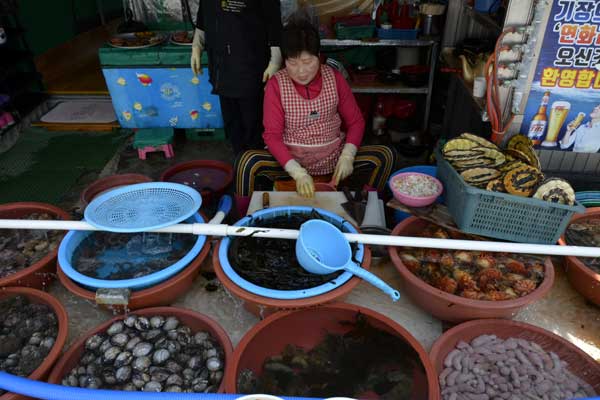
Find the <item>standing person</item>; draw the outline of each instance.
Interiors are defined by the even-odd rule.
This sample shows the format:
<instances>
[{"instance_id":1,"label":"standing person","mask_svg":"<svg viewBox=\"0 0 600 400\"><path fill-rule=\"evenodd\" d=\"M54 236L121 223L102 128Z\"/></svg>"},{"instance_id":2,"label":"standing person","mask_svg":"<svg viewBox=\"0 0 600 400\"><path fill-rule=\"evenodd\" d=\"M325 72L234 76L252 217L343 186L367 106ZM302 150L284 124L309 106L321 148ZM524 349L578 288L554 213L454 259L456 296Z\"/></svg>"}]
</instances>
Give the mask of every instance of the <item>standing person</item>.
<instances>
[{"instance_id":1,"label":"standing person","mask_svg":"<svg viewBox=\"0 0 600 400\"><path fill-rule=\"evenodd\" d=\"M272 181L281 178L294 178L297 193L306 198L313 197L315 189L313 176L332 177L336 185L345 180L351 188L361 190L365 184L382 191L396 163L396 150L386 146L361 146L365 125L365 121L348 84L340 72L320 63L320 37L315 27L306 19L293 19L284 28L282 36L282 51L286 66L266 84L263 116L264 130L263 137L269 151L251 150L246 152L236 161L236 199L240 213L244 213L258 178L265 177Z\"/></svg>"},{"instance_id":2,"label":"standing person","mask_svg":"<svg viewBox=\"0 0 600 400\"><path fill-rule=\"evenodd\" d=\"M201 55L203 50L207 50L210 81L213 87L213 93L219 95L226 136L230 140L236 157L245 150L264 147L261 139L262 127L263 84L281 68L280 38L282 26L279 0L200 0L192 48L191 66L195 75L202 74Z\"/></svg>"}]
</instances>

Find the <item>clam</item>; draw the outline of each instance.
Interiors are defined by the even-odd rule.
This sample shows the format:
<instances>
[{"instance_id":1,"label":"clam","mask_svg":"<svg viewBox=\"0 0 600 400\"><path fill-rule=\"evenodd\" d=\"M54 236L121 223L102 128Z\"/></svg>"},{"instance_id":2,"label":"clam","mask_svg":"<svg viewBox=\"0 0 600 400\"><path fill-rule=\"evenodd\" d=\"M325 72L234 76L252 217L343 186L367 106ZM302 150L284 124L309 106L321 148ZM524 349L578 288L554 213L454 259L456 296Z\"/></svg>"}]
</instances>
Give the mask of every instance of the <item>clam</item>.
<instances>
[{"instance_id":1,"label":"clam","mask_svg":"<svg viewBox=\"0 0 600 400\"><path fill-rule=\"evenodd\" d=\"M165 318L161 316L155 316L150 319L150 326L155 329L158 329L162 327L165 323Z\"/></svg>"},{"instance_id":2,"label":"clam","mask_svg":"<svg viewBox=\"0 0 600 400\"><path fill-rule=\"evenodd\" d=\"M209 371L214 372L222 369L223 366L221 361L218 358L214 357L210 357L206 362L206 367Z\"/></svg>"},{"instance_id":3,"label":"clam","mask_svg":"<svg viewBox=\"0 0 600 400\"><path fill-rule=\"evenodd\" d=\"M122 347L126 345L127 344L129 340L129 336L125 333L118 333L111 337L111 343L116 346Z\"/></svg>"},{"instance_id":4,"label":"clam","mask_svg":"<svg viewBox=\"0 0 600 400\"><path fill-rule=\"evenodd\" d=\"M109 364L113 364L114 362L121 352L121 350L119 347L113 346L115 347L111 347L103 353L103 363L108 365Z\"/></svg>"},{"instance_id":5,"label":"clam","mask_svg":"<svg viewBox=\"0 0 600 400\"><path fill-rule=\"evenodd\" d=\"M130 351L134 349L134 348L138 343L142 342L142 338L138 336L134 336L133 338L129 339L129 340L125 346L125 349Z\"/></svg>"},{"instance_id":6,"label":"clam","mask_svg":"<svg viewBox=\"0 0 600 400\"><path fill-rule=\"evenodd\" d=\"M125 351L120 353L117 357L114 362L114 367L118 368L131 364L131 363L133 359L133 355L131 352Z\"/></svg>"},{"instance_id":7,"label":"clam","mask_svg":"<svg viewBox=\"0 0 600 400\"><path fill-rule=\"evenodd\" d=\"M178 318L171 316L165 320L165 321L162 327L164 331L169 331L174 330L179 326L179 322Z\"/></svg>"},{"instance_id":8,"label":"clam","mask_svg":"<svg viewBox=\"0 0 600 400\"><path fill-rule=\"evenodd\" d=\"M135 329L139 331L145 331L149 329L150 325L148 318L141 316L136 319L136 320L134 324Z\"/></svg>"},{"instance_id":9,"label":"clam","mask_svg":"<svg viewBox=\"0 0 600 400\"><path fill-rule=\"evenodd\" d=\"M168 350L164 349L160 349L156 351L155 351L153 355L152 359L155 364L160 365L166 362L170 357L170 353Z\"/></svg>"},{"instance_id":10,"label":"clam","mask_svg":"<svg viewBox=\"0 0 600 400\"><path fill-rule=\"evenodd\" d=\"M193 356L195 357L191 357L187 363L188 367L192 369L192 370L196 370L202 367L204 363L204 361L202 357L198 356Z\"/></svg>"},{"instance_id":11,"label":"clam","mask_svg":"<svg viewBox=\"0 0 600 400\"><path fill-rule=\"evenodd\" d=\"M132 314L133 315L128 315L123 321L123 322L127 327L132 328L133 328L135 323L137 319L137 316Z\"/></svg>"},{"instance_id":12,"label":"clam","mask_svg":"<svg viewBox=\"0 0 600 400\"><path fill-rule=\"evenodd\" d=\"M184 385L183 384L183 378L180 376L176 374L171 374L167 379L166 381L166 385L169 386L175 385L180 386Z\"/></svg>"},{"instance_id":13,"label":"clam","mask_svg":"<svg viewBox=\"0 0 600 400\"><path fill-rule=\"evenodd\" d=\"M152 352L153 348L152 344L151 344L147 342L140 342L133 348L132 352L135 357L143 357L147 356Z\"/></svg>"},{"instance_id":14,"label":"clam","mask_svg":"<svg viewBox=\"0 0 600 400\"><path fill-rule=\"evenodd\" d=\"M101 334L97 334L88 338L85 343L85 348L92 351L98 349L106 339L106 336Z\"/></svg>"},{"instance_id":15,"label":"clam","mask_svg":"<svg viewBox=\"0 0 600 400\"><path fill-rule=\"evenodd\" d=\"M109 336L112 336L120 333L123 332L123 331L125 327L124 323L122 321L118 321L114 323L113 323L106 331Z\"/></svg>"},{"instance_id":16,"label":"clam","mask_svg":"<svg viewBox=\"0 0 600 400\"><path fill-rule=\"evenodd\" d=\"M117 369L115 376L117 380L118 381L123 383L129 381L131 377L132 373L132 369L130 366L126 365Z\"/></svg>"},{"instance_id":17,"label":"clam","mask_svg":"<svg viewBox=\"0 0 600 400\"><path fill-rule=\"evenodd\" d=\"M204 379L199 378L195 378L191 383L193 391L198 393L199 392L204 392L208 387L208 381Z\"/></svg>"},{"instance_id":18,"label":"clam","mask_svg":"<svg viewBox=\"0 0 600 400\"><path fill-rule=\"evenodd\" d=\"M154 381L150 381L144 385L143 390L145 392L161 392L163 388L161 383Z\"/></svg>"},{"instance_id":19,"label":"clam","mask_svg":"<svg viewBox=\"0 0 600 400\"><path fill-rule=\"evenodd\" d=\"M145 371L150 367L151 363L151 361L149 357L138 357L133 360L133 364L132 365L134 369L141 372Z\"/></svg>"}]
</instances>

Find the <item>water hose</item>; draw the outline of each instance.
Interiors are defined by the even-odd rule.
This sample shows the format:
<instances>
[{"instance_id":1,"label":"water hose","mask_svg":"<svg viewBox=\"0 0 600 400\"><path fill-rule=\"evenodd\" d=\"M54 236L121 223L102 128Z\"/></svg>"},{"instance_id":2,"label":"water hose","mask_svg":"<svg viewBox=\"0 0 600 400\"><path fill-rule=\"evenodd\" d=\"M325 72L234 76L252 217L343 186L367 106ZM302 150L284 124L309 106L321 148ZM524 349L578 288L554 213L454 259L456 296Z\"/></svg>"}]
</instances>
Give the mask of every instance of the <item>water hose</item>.
<instances>
[{"instance_id":1,"label":"water hose","mask_svg":"<svg viewBox=\"0 0 600 400\"><path fill-rule=\"evenodd\" d=\"M211 394L199 393L165 393L117 391L98 389L87 389L70 387L54 384L44 383L13 375L0 371L0 388L9 392L16 393L21 395L44 400L312 400L308 398L284 397L253 395Z\"/></svg>"}]
</instances>

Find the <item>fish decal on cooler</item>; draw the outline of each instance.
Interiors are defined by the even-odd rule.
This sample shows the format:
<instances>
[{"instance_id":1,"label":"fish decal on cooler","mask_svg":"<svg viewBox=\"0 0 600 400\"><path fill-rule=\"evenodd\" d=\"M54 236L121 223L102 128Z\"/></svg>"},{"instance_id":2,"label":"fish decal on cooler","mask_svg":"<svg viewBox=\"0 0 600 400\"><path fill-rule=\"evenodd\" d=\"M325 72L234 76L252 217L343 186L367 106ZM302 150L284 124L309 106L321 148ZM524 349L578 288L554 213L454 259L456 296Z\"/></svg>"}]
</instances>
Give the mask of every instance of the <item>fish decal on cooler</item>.
<instances>
[{"instance_id":1,"label":"fish decal on cooler","mask_svg":"<svg viewBox=\"0 0 600 400\"><path fill-rule=\"evenodd\" d=\"M151 77L149 75L142 73L136 73L136 75L139 81L143 86L147 86L151 85L153 81Z\"/></svg>"},{"instance_id":2,"label":"fish decal on cooler","mask_svg":"<svg viewBox=\"0 0 600 400\"><path fill-rule=\"evenodd\" d=\"M123 111L122 114L123 116L126 121L130 121L132 117L132 116L131 112L127 111Z\"/></svg>"},{"instance_id":3,"label":"fish decal on cooler","mask_svg":"<svg viewBox=\"0 0 600 400\"><path fill-rule=\"evenodd\" d=\"M143 107L141 103L137 102L135 102L133 106L133 108L137 111L142 111Z\"/></svg>"},{"instance_id":4,"label":"fish decal on cooler","mask_svg":"<svg viewBox=\"0 0 600 400\"><path fill-rule=\"evenodd\" d=\"M210 112L212 109L212 105L211 103L207 101L202 104L202 108L208 112Z\"/></svg>"},{"instance_id":5,"label":"fish decal on cooler","mask_svg":"<svg viewBox=\"0 0 600 400\"><path fill-rule=\"evenodd\" d=\"M190 111L190 116L192 120L197 120L199 116L199 112L197 110L194 110Z\"/></svg>"},{"instance_id":6,"label":"fish decal on cooler","mask_svg":"<svg viewBox=\"0 0 600 400\"><path fill-rule=\"evenodd\" d=\"M169 119L170 126L174 127L175 126L177 125L178 121L178 117L176 116L174 117Z\"/></svg>"},{"instance_id":7,"label":"fish decal on cooler","mask_svg":"<svg viewBox=\"0 0 600 400\"><path fill-rule=\"evenodd\" d=\"M191 79L191 83L194 85L198 85L200 82L199 78L195 76Z\"/></svg>"},{"instance_id":8,"label":"fish decal on cooler","mask_svg":"<svg viewBox=\"0 0 600 400\"><path fill-rule=\"evenodd\" d=\"M155 117L159 115L158 108L157 108L153 106L145 108L143 114L146 116L151 117Z\"/></svg>"},{"instance_id":9,"label":"fish decal on cooler","mask_svg":"<svg viewBox=\"0 0 600 400\"><path fill-rule=\"evenodd\" d=\"M127 82L126 81L123 77L121 77L117 79L117 84L121 86L126 86Z\"/></svg>"},{"instance_id":10,"label":"fish decal on cooler","mask_svg":"<svg viewBox=\"0 0 600 400\"><path fill-rule=\"evenodd\" d=\"M171 101L177 100L181 97L181 93L178 87L174 85L171 83L166 83L161 86L160 90L161 96L164 100Z\"/></svg>"}]
</instances>

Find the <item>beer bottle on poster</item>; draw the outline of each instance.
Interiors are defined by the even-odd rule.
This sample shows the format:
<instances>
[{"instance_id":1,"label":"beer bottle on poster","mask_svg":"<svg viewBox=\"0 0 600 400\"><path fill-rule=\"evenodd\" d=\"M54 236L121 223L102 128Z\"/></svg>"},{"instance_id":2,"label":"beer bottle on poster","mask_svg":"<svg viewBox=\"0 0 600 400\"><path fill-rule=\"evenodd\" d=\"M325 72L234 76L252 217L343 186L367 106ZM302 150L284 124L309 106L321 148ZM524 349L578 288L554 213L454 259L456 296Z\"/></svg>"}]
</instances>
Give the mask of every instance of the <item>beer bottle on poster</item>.
<instances>
[{"instance_id":1,"label":"beer bottle on poster","mask_svg":"<svg viewBox=\"0 0 600 400\"><path fill-rule=\"evenodd\" d=\"M541 140L544 135L547 125L547 108L549 103L550 91L546 91L543 98L539 109L537 113L533 118L530 125L528 136L533 142L536 145L540 144Z\"/></svg>"}]
</instances>

